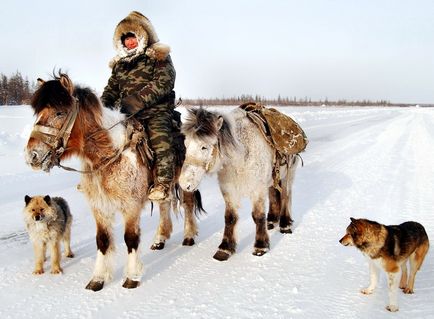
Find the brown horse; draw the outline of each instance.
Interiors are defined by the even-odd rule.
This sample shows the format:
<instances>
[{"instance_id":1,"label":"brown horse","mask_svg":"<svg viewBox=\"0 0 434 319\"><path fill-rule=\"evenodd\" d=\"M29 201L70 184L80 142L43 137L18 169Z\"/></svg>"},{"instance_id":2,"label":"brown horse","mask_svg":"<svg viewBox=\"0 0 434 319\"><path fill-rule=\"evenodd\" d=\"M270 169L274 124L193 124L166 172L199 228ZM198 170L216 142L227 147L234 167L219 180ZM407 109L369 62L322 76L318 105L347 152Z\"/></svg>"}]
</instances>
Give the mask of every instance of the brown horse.
<instances>
[{"instance_id":1,"label":"brown horse","mask_svg":"<svg viewBox=\"0 0 434 319\"><path fill-rule=\"evenodd\" d=\"M48 171L67 157L77 156L81 159L83 172L80 187L89 201L97 226L96 242L97 246L97 255L93 276L86 288L95 291L101 290L105 282L112 278L113 271L112 264L114 245L112 228L116 211L120 211L123 217L125 226L124 238L128 251L128 258L125 272L127 277L122 287L135 289L139 284L143 269L138 253L140 238L140 217L141 211L147 201L147 191L152 181L152 173L139 158L136 152L128 146L127 130L124 124L125 116L119 112L103 107L94 93L88 88L75 87L67 75L61 73L49 81L38 80L40 85L33 97L31 103L37 118L26 147L26 162L34 169ZM181 191L178 197L174 186L172 190L170 200L159 203L160 223L151 249L162 249L166 240L170 238L172 230L172 222L170 216L170 209L174 201L180 200L185 212L184 245L193 245L197 230L194 213L202 210L199 193Z\"/></svg>"}]
</instances>

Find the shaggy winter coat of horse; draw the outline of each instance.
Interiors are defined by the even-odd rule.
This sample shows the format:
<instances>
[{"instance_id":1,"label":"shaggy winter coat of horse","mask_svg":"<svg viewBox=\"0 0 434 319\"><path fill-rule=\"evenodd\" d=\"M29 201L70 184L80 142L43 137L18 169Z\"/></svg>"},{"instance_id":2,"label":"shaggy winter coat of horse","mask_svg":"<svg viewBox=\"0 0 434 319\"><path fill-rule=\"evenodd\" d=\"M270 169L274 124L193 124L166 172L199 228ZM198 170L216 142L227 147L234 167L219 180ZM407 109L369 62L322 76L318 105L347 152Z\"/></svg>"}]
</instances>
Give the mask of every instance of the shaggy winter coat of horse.
<instances>
[{"instance_id":1,"label":"shaggy winter coat of horse","mask_svg":"<svg viewBox=\"0 0 434 319\"><path fill-rule=\"evenodd\" d=\"M234 253L236 248L235 229L238 218L237 210L242 197L247 197L251 200L253 208L252 216L256 226L256 235L253 254L259 256L265 254L269 249L269 242L265 214L265 202L268 194L270 199L270 211L268 217L268 228L272 229L278 221L281 233L290 233L292 220L290 216L292 192L292 185L298 160L297 155L289 155L280 169L280 192L272 187L273 183L272 173L274 164L274 151L264 138L258 128L247 116L246 112L239 108L226 115L216 112L211 112L200 108L190 110L181 130L185 134L186 158L180 175L180 186L185 190L192 191L197 188L204 174L217 172L220 187L225 203L225 227L223 239L214 258L220 260L226 260Z\"/></svg>"},{"instance_id":2,"label":"shaggy winter coat of horse","mask_svg":"<svg viewBox=\"0 0 434 319\"><path fill-rule=\"evenodd\" d=\"M125 229L124 237L128 252L128 257L125 273L126 278L123 287L134 288L138 286L142 275L143 267L139 256L140 230L140 219L141 211L147 201L147 190L152 178L151 172L145 164L141 162L135 150L129 147L130 143L124 123L125 115L103 107L93 92L85 88L74 87L67 75L61 74L52 81L40 81L41 85L32 98L32 105L37 118L26 147L26 161L34 169L48 171L64 159L75 155L81 159L83 166L81 188L88 200L96 222L97 256L93 276L86 288L96 291L102 289L105 282L113 276L113 265L112 260L114 253L113 226L116 211L120 211L124 219ZM194 215L195 208L200 208L200 202L195 200L195 195L191 192L182 192L180 196L185 213L184 245L193 245L197 231ZM151 249L161 249L173 230L170 215L171 201L159 202L160 223ZM174 186L171 199L177 202Z\"/></svg>"}]
</instances>

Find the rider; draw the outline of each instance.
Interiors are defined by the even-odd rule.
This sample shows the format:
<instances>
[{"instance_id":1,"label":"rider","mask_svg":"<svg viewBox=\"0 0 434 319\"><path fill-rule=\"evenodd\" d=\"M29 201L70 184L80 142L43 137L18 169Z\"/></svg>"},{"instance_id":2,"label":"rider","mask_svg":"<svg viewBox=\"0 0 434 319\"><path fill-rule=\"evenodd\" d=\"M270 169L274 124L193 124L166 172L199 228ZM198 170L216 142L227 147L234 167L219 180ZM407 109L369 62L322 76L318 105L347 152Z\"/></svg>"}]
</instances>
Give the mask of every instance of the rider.
<instances>
[{"instance_id":1,"label":"rider","mask_svg":"<svg viewBox=\"0 0 434 319\"><path fill-rule=\"evenodd\" d=\"M135 115L143 124L149 136L151 146L155 154L156 177L148 195L149 200L160 201L167 198L174 174L175 160L172 131L172 122L175 94L174 90L175 76L175 70L169 54L170 49L166 44L161 44L151 23L147 18L137 11L133 11L116 26L113 41L117 54L110 64L112 72L101 98L103 105L112 108L120 108L121 112L129 115L141 111Z\"/></svg>"}]
</instances>

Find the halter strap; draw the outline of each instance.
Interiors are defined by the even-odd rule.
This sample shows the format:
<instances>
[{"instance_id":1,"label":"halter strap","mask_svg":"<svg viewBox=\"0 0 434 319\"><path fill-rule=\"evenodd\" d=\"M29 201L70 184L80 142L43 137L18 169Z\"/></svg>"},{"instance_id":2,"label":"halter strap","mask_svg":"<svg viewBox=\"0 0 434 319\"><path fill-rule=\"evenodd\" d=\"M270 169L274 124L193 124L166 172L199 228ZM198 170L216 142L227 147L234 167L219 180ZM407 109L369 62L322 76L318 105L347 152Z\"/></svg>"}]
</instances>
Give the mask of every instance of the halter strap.
<instances>
[{"instance_id":1,"label":"halter strap","mask_svg":"<svg viewBox=\"0 0 434 319\"><path fill-rule=\"evenodd\" d=\"M185 159L184 164L200 167L202 167L207 173L211 171L214 167L217 161L217 159L219 152L218 147L214 146L211 155L211 159L210 161L206 163L194 157L189 157Z\"/></svg>"},{"instance_id":2,"label":"halter strap","mask_svg":"<svg viewBox=\"0 0 434 319\"><path fill-rule=\"evenodd\" d=\"M57 164L60 162L60 157L64 152L69 139L79 111L78 99L74 97L74 102L71 109L68 113L67 117L61 128L57 129L52 127L36 124L33 127L30 137L38 139L49 146L50 148L47 152L42 158L42 161L46 159L49 155L53 158L53 162ZM36 122L37 124L39 117Z\"/></svg>"}]
</instances>

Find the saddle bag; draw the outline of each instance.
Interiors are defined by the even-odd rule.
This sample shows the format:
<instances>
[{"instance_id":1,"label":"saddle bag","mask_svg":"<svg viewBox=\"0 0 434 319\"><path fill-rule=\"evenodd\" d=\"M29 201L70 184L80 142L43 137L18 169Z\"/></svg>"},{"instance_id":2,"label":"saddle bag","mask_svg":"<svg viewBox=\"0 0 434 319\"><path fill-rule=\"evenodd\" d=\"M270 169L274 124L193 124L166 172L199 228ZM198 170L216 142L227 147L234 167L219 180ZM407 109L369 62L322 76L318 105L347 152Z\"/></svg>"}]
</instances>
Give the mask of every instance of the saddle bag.
<instances>
[{"instance_id":1,"label":"saddle bag","mask_svg":"<svg viewBox=\"0 0 434 319\"><path fill-rule=\"evenodd\" d=\"M308 143L307 136L297 122L290 117L273 108L267 108L257 103L247 103L240 106L240 107L247 112L247 116L257 125L267 141L280 155L290 155L297 154L305 150Z\"/></svg>"}]
</instances>

